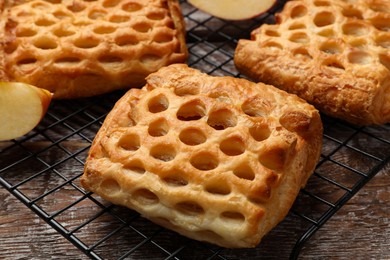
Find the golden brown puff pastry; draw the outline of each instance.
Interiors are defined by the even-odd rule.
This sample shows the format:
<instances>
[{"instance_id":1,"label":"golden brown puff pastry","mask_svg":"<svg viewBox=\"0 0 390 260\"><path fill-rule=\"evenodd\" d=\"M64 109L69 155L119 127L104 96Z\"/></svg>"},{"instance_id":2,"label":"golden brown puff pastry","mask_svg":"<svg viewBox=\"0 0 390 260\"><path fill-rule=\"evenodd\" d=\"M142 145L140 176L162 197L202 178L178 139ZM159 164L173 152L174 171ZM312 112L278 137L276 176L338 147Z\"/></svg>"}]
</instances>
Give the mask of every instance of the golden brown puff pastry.
<instances>
[{"instance_id":1,"label":"golden brown puff pastry","mask_svg":"<svg viewBox=\"0 0 390 260\"><path fill-rule=\"evenodd\" d=\"M253 31L250 40L243 39L239 41L235 54L235 63L239 71L255 80L271 84L289 92L294 93L313 104L321 111L329 115L357 124L382 124L390 121L390 0L356 0L352 1L330 0L297 0L287 2L282 12L276 16L276 24L265 24Z\"/></svg>"},{"instance_id":2,"label":"golden brown puff pastry","mask_svg":"<svg viewBox=\"0 0 390 260\"><path fill-rule=\"evenodd\" d=\"M141 89L131 89L119 100L107 117L92 144L81 181L82 186L117 205L122 205L139 212L146 218L165 227L191 238L233 248L256 246L264 235L285 217L300 190L314 170L320 155L322 140L322 125L318 111L304 100L273 87L260 83L256 84L247 80L229 77L212 77L181 64L175 64L161 69L147 77L147 84Z\"/></svg>"},{"instance_id":3,"label":"golden brown puff pastry","mask_svg":"<svg viewBox=\"0 0 390 260\"><path fill-rule=\"evenodd\" d=\"M20 1L4 1L0 4L2 8L0 26L1 46L0 80L25 82L48 90L54 93L54 98L69 98L86 97L109 92L118 89L143 86L147 75L168 64L185 62L187 57L187 51L185 43L185 27L178 0L98 0L94 1L72 0L22 0Z\"/></svg>"}]
</instances>

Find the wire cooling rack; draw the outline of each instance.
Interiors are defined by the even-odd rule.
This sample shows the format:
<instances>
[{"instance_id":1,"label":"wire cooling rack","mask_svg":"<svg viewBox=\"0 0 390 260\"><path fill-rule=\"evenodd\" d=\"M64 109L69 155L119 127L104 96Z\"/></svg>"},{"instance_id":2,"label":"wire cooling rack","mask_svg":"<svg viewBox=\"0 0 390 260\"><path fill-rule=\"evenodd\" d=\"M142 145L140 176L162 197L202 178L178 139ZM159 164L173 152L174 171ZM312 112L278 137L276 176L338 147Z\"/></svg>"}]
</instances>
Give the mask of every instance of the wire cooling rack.
<instances>
[{"instance_id":1,"label":"wire cooling rack","mask_svg":"<svg viewBox=\"0 0 390 260\"><path fill-rule=\"evenodd\" d=\"M390 160L390 125L367 127L359 127L323 116L324 130L322 155L314 174L309 180L306 188L301 191L292 209L284 221L268 234L257 248L236 250L226 249L188 239L154 224L143 218L136 212L112 205L93 194L84 191L79 184L79 179L83 171L83 167L91 142L107 114L124 92L120 91L97 97L75 100L53 101L44 119L35 129L25 136L15 140L0 143L0 184L89 257L93 259L256 259L278 246L280 253L296 260L305 242ZM181 3L187 26L187 41L190 54L189 65L212 75L242 76L235 69L233 61L234 50L238 39L249 37L250 31L265 22L273 22L272 14L284 4L280 1L270 12L252 20L240 22L228 22L206 15L182 0Z\"/></svg>"}]
</instances>

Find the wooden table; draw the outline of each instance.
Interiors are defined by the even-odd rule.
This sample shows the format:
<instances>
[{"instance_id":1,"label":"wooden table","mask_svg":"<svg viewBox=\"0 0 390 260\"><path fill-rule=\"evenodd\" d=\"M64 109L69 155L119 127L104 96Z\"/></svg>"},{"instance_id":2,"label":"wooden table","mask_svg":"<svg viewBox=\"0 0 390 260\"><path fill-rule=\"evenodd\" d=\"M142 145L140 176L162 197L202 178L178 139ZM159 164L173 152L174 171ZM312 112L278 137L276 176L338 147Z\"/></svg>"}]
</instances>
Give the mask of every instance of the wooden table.
<instances>
[{"instance_id":1,"label":"wooden table","mask_svg":"<svg viewBox=\"0 0 390 260\"><path fill-rule=\"evenodd\" d=\"M115 96L107 101L104 97L96 100L56 102L51 108L42 123L25 141L0 154L0 169L4 166L32 153L31 158L0 175L15 185L40 171L40 175L16 187L35 200L34 204L48 212L76 235L91 244L117 229L116 223L111 216L99 215L99 208L83 193L77 190L78 180L89 144L98 128L99 122L120 95ZM300 255L300 259L390 259L390 163L385 167L305 243ZM4 188L0 186L0 259L87 259L88 257ZM236 74L232 60L235 42L234 37L248 37L250 28L257 25L255 21L226 24L221 20L213 19L183 3L183 12L186 16L190 54L189 64L211 74ZM132 244L132 239L140 239L140 248L130 259L162 259L168 256L163 254L156 249L156 244L162 244L173 251L178 247L177 256L181 259L202 259L210 256L201 253L217 250L215 259L219 259L218 249L185 239L165 230L161 231L157 226L141 219L134 212L116 208L110 209L127 219L136 219L135 225L150 235L150 241L145 240L145 249L139 235L128 230L128 237L122 236L112 242L100 253L108 259L114 259L120 250L125 251L130 248L126 243ZM299 232L305 229L297 216L292 213L264 239L259 249L249 250L222 250L228 252L228 259L288 259ZM352 145L363 146L370 145L371 141L364 134L355 140L351 138ZM77 227L92 217L99 219L91 228ZM337 129L336 135L344 136L350 128ZM303 204L309 213L318 204ZM350 163L357 163L359 158L345 158ZM328 140L326 150L331 149L334 143ZM55 214L58 209L66 209L64 214ZM2 143L0 150L9 145ZM382 153L390 153L384 147ZM183 244L188 245L184 249L179 245ZM318 183L315 188L323 189ZM70 204L80 200L76 205Z\"/></svg>"},{"instance_id":2,"label":"wooden table","mask_svg":"<svg viewBox=\"0 0 390 260\"><path fill-rule=\"evenodd\" d=\"M345 206L306 243L300 255L300 259L390 259L390 165L388 165L376 176ZM4 189L0 187L0 259L46 259L50 258L59 259L88 259L85 255L75 247L13 196ZM279 248L275 248L271 255L279 259Z\"/></svg>"}]
</instances>

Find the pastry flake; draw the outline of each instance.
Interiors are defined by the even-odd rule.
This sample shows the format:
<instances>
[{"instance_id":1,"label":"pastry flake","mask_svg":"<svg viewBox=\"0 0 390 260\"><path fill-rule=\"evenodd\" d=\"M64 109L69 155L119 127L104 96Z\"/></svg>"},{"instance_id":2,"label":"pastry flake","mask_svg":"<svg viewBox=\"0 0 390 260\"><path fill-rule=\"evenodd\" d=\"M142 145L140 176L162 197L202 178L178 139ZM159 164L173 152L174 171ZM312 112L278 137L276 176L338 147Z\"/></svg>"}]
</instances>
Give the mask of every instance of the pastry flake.
<instances>
[{"instance_id":1,"label":"pastry flake","mask_svg":"<svg viewBox=\"0 0 390 260\"><path fill-rule=\"evenodd\" d=\"M319 110L331 116L339 118L355 124L367 125L372 124L383 124L390 121L390 0L360 0L352 1L330 0L294 0L286 3L282 12L276 15L276 24L263 24L252 32L250 40L244 39L239 41L235 54L235 64L239 71L255 80L271 84L289 92L294 93L316 106Z\"/></svg>"},{"instance_id":2,"label":"pastry flake","mask_svg":"<svg viewBox=\"0 0 390 260\"><path fill-rule=\"evenodd\" d=\"M73 98L93 96L119 89L144 86L147 75L166 65L185 62L187 57L187 51L185 43L185 27L179 3L175 0L106 0L86 1L78 0L72 1L27 0L23 1L4 1L2 8L0 24L2 62L0 76L2 80L23 82L47 89L54 93L54 98Z\"/></svg>"},{"instance_id":3,"label":"pastry flake","mask_svg":"<svg viewBox=\"0 0 390 260\"><path fill-rule=\"evenodd\" d=\"M256 84L247 80L229 77L211 77L183 64L175 64L161 69L147 77L147 84L141 89L131 89L119 100L107 117L92 144L81 181L83 187L114 203L137 211L150 220L190 238L232 248L255 247L264 235L285 217L299 192L313 172L320 155L322 140L322 125L318 111L302 99L273 87L260 83Z\"/></svg>"}]
</instances>

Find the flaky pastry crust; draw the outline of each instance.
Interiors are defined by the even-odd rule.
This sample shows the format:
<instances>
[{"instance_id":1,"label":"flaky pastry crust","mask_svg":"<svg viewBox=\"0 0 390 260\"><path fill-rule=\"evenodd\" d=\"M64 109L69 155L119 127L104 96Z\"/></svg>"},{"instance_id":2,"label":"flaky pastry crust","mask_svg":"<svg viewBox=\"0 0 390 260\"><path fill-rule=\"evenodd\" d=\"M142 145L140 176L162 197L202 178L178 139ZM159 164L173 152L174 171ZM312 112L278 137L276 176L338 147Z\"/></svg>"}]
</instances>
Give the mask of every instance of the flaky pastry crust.
<instances>
[{"instance_id":1,"label":"flaky pastry crust","mask_svg":"<svg viewBox=\"0 0 390 260\"><path fill-rule=\"evenodd\" d=\"M70 98L87 97L110 92L114 90L135 87L142 87L145 83L146 76L164 66L174 63L181 63L186 62L187 52L185 41L185 27L178 0L99 0L95 1L69 0L50 1L42 0L1 1L0 42L1 63L0 68L0 80L24 82L46 89L54 93L54 98Z\"/></svg>"},{"instance_id":2,"label":"flaky pastry crust","mask_svg":"<svg viewBox=\"0 0 390 260\"><path fill-rule=\"evenodd\" d=\"M141 89L131 89L118 101L103 123L90 149L81 183L88 190L94 192L115 204L122 205L140 212L145 218L188 237L232 248L256 246L264 235L286 216L299 191L313 172L320 155L322 140L322 123L318 112L315 108L296 96L267 85L230 77L211 77L183 64L175 64L161 69L147 77L147 84Z\"/></svg>"},{"instance_id":3,"label":"flaky pastry crust","mask_svg":"<svg viewBox=\"0 0 390 260\"><path fill-rule=\"evenodd\" d=\"M331 116L339 118L355 124L367 125L374 124L382 124L390 122L390 0L362 0L352 1L330 0L297 0L287 2L282 12L276 15L276 24L264 24L252 32L250 40L244 39L239 41L235 54L235 64L239 71L255 80L271 84L289 92L294 93L313 104L321 111Z\"/></svg>"}]
</instances>

